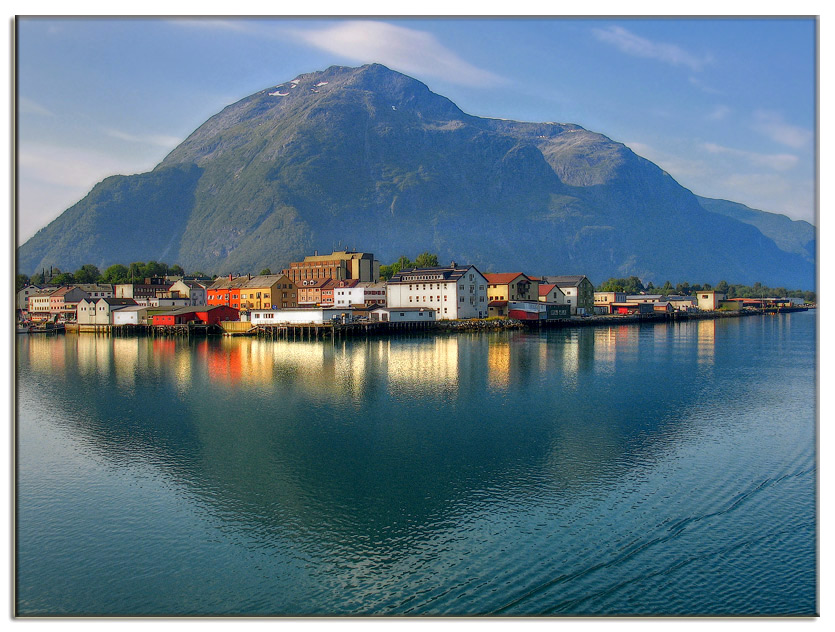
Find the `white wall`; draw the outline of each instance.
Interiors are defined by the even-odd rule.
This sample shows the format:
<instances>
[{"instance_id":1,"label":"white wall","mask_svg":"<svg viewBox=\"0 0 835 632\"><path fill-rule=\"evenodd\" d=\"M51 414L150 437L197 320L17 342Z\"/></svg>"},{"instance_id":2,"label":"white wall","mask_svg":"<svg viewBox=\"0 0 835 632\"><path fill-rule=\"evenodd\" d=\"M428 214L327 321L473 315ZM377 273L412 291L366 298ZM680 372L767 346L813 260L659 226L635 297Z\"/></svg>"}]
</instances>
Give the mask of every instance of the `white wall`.
<instances>
[{"instance_id":1,"label":"white wall","mask_svg":"<svg viewBox=\"0 0 835 632\"><path fill-rule=\"evenodd\" d=\"M334 317L340 317L345 313L348 321L352 320L351 310L331 308L315 308L289 309L277 310L249 310L249 321L254 325L285 324L317 324L330 323Z\"/></svg>"}]
</instances>

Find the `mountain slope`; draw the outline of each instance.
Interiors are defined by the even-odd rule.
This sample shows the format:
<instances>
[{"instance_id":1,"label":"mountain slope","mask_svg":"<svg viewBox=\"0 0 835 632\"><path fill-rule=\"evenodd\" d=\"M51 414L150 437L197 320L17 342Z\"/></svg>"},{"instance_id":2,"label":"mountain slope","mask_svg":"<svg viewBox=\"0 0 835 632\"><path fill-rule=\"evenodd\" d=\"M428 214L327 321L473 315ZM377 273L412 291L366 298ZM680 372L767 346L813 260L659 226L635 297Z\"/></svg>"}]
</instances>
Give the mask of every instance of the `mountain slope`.
<instances>
[{"instance_id":1,"label":"mountain slope","mask_svg":"<svg viewBox=\"0 0 835 632\"><path fill-rule=\"evenodd\" d=\"M697 196L700 205L710 212L720 214L754 226L768 238L774 241L781 250L803 256L808 261L814 264L816 257L816 228L807 222L799 220L792 220L785 215L770 213L754 209L739 203L724 200L707 198Z\"/></svg>"},{"instance_id":2,"label":"mountain slope","mask_svg":"<svg viewBox=\"0 0 835 632\"><path fill-rule=\"evenodd\" d=\"M86 262L105 264L155 258L219 274L278 268L315 250L324 251L341 246L373 252L382 262L428 250L438 253L441 260L473 263L485 271L524 270L534 274L585 273L596 283L610 276L636 275L656 283L668 280L760 282L793 287L814 287L814 264L800 253L783 250L755 226L704 208L698 199L656 166L619 143L574 125L483 119L463 113L453 103L415 80L376 64L359 68L336 67L303 75L240 100L207 120L150 173L123 179L152 204L141 204L139 197L118 201L114 188L127 186L121 178L107 180L18 250L20 270L30 272L53 263L70 270ZM150 233L142 240L141 228L163 222L168 241ZM129 215L135 232L116 226Z\"/></svg>"}]
</instances>

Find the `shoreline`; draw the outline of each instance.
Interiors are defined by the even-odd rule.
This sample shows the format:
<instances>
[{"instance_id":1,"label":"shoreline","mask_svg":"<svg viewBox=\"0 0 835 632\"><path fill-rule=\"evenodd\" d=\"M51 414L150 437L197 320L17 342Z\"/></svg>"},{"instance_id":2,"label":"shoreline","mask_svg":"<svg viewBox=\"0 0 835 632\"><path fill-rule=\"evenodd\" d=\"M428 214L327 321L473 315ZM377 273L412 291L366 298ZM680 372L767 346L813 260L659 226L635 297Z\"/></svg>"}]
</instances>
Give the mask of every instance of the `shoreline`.
<instances>
[{"instance_id":1,"label":"shoreline","mask_svg":"<svg viewBox=\"0 0 835 632\"><path fill-rule=\"evenodd\" d=\"M182 325L164 326L142 325L89 325L67 324L64 329L64 333L104 335L118 337L148 336L155 337L254 337L281 340L339 339L358 337L385 336L409 333L453 333L492 332L514 330L537 330L563 328L686 322L692 320L712 320L753 316L761 316L806 311L811 308L799 307L760 311L723 311L688 313L682 312L659 314L627 315L600 315L563 319L528 321L510 319L437 321L424 323L360 322L341 324L283 324L251 326L247 328L247 321L232 321L219 325Z\"/></svg>"}]
</instances>

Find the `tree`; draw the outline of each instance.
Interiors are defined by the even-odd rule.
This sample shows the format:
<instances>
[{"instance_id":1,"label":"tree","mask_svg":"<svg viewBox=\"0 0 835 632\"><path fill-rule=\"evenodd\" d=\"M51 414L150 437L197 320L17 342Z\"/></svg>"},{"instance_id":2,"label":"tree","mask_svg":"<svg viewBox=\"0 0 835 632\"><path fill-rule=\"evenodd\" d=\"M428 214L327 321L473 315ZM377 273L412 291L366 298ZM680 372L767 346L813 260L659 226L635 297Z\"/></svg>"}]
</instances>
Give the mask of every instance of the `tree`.
<instances>
[{"instance_id":1,"label":"tree","mask_svg":"<svg viewBox=\"0 0 835 632\"><path fill-rule=\"evenodd\" d=\"M716 287L716 292L727 293L729 289L729 287L728 282L724 280L720 280Z\"/></svg>"},{"instance_id":2,"label":"tree","mask_svg":"<svg viewBox=\"0 0 835 632\"><path fill-rule=\"evenodd\" d=\"M104 272L102 276L103 280L107 283L114 284L127 282L130 278L130 272L128 268L121 264L115 264L108 267Z\"/></svg>"},{"instance_id":3,"label":"tree","mask_svg":"<svg viewBox=\"0 0 835 632\"><path fill-rule=\"evenodd\" d=\"M169 274L175 276L181 276L179 277L186 276L183 269L180 265L176 264L167 269Z\"/></svg>"},{"instance_id":4,"label":"tree","mask_svg":"<svg viewBox=\"0 0 835 632\"><path fill-rule=\"evenodd\" d=\"M128 280L131 282L141 282L144 277L145 262L132 262L128 267Z\"/></svg>"},{"instance_id":5,"label":"tree","mask_svg":"<svg viewBox=\"0 0 835 632\"><path fill-rule=\"evenodd\" d=\"M660 293L664 295L668 295L673 293L675 289L669 280L667 280L664 284L660 290Z\"/></svg>"},{"instance_id":6,"label":"tree","mask_svg":"<svg viewBox=\"0 0 835 632\"><path fill-rule=\"evenodd\" d=\"M272 275L271 269L268 267L261 270L260 275Z\"/></svg>"},{"instance_id":7,"label":"tree","mask_svg":"<svg viewBox=\"0 0 835 632\"><path fill-rule=\"evenodd\" d=\"M414 267L422 268L435 267L439 266L437 254L432 254L428 252L424 252L419 255L414 262Z\"/></svg>"},{"instance_id":8,"label":"tree","mask_svg":"<svg viewBox=\"0 0 835 632\"><path fill-rule=\"evenodd\" d=\"M16 274L16 292L18 292L30 283L30 279L27 275L23 274Z\"/></svg>"},{"instance_id":9,"label":"tree","mask_svg":"<svg viewBox=\"0 0 835 632\"><path fill-rule=\"evenodd\" d=\"M142 278L162 277L166 276L168 269L167 264L154 261L149 261L142 269Z\"/></svg>"},{"instance_id":10,"label":"tree","mask_svg":"<svg viewBox=\"0 0 835 632\"><path fill-rule=\"evenodd\" d=\"M629 294L638 294L644 292L646 289L640 280L637 276L631 276L628 278L611 278L598 287L598 291L611 292L625 292Z\"/></svg>"},{"instance_id":11,"label":"tree","mask_svg":"<svg viewBox=\"0 0 835 632\"><path fill-rule=\"evenodd\" d=\"M611 278L598 286L597 291L604 292L624 292L624 286L619 282L623 280L621 279Z\"/></svg>"},{"instance_id":12,"label":"tree","mask_svg":"<svg viewBox=\"0 0 835 632\"><path fill-rule=\"evenodd\" d=\"M75 283L97 283L101 277L101 274L98 268L92 264L84 264L81 268L74 273Z\"/></svg>"},{"instance_id":13,"label":"tree","mask_svg":"<svg viewBox=\"0 0 835 632\"><path fill-rule=\"evenodd\" d=\"M61 273L53 276L50 280L50 285L55 285L59 286L64 285L70 285L76 282L72 273Z\"/></svg>"},{"instance_id":14,"label":"tree","mask_svg":"<svg viewBox=\"0 0 835 632\"><path fill-rule=\"evenodd\" d=\"M677 294L684 295L689 295L691 288L689 282L687 282L677 284L675 289Z\"/></svg>"},{"instance_id":15,"label":"tree","mask_svg":"<svg viewBox=\"0 0 835 632\"><path fill-rule=\"evenodd\" d=\"M39 285L39 286L44 284L44 277L42 273L36 273L31 276L29 280L30 284L35 285Z\"/></svg>"}]
</instances>

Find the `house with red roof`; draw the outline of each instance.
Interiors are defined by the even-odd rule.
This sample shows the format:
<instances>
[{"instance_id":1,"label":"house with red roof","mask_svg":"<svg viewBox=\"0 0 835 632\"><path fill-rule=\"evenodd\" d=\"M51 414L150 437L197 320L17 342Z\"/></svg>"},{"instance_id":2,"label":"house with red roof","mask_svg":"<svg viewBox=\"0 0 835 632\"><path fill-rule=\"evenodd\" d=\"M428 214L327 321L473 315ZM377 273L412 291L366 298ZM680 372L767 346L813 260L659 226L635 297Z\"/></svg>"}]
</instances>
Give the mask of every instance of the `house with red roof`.
<instances>
[{"instance_id":1,"label":"house with red roof","mask_svg":"<svg viewBox=\"0 0 835 632\"><path fill-rule=\"evenodd\" d=\"M539 301L539 281L520 272L515 273L488 273L484 275L487 281L488 316L508 317L508 301Z\"/></svg>"}]
</instances>

